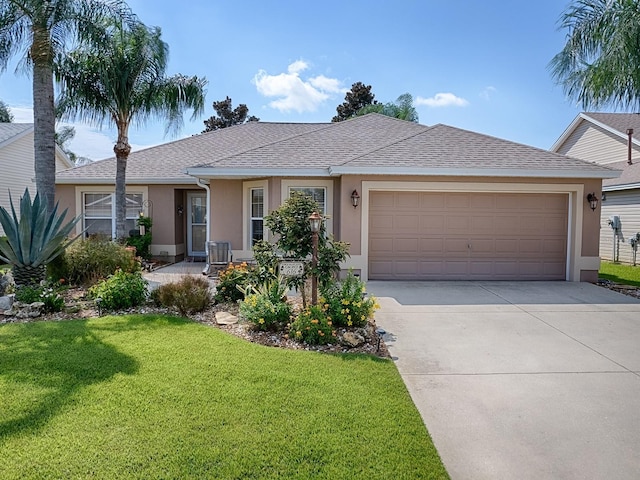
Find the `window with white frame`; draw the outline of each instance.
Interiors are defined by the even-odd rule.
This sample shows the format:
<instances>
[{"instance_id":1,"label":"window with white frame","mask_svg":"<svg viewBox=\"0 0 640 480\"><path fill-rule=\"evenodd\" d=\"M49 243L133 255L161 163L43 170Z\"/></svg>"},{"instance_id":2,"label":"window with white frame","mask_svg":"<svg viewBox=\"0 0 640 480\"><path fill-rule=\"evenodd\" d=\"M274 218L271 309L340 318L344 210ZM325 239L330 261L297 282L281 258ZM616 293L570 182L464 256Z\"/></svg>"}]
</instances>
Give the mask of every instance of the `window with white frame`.
<instances>
[{"instance_id":1,"label":"window with white frame","mask_svg":"<svg viewBox=\"0 0 640 480\"><path fill-rule=\"evenodd\" d=\"M84 192L82 208L83 212L83 228L85 231L85 235L104 235L114 238L116 233L115 222L115 208L114 193L106 192ZM127 232L137 228L136 222L141 211L143 211L143 197L142 193L126 193L126 225L125 229Z\"/></svg>"},{"instance_id":2,"label":"window with white frame","mask_svg":"<svg viewBox=\"0 0 640 480\"><path fill-rule=\"evenodd\" d=\"M250 188L250 233L251 247L259 241L264 239L264 205L265 207L264 198L264 188Z\"/></svg>"},{"instance_id":3,"label":"window with white frame","mask_svg":"<svg viewBox=\"0 0 640 480\"><path fill-rule=\"evenodd\" d=\"M289 188L289 195L293 192L297 192L309 197L317 202L319 206L321 211L317 212L323 215L327 215L326 206L326 187L301 187L293 186Z\"/></svg>"}]
</instances>

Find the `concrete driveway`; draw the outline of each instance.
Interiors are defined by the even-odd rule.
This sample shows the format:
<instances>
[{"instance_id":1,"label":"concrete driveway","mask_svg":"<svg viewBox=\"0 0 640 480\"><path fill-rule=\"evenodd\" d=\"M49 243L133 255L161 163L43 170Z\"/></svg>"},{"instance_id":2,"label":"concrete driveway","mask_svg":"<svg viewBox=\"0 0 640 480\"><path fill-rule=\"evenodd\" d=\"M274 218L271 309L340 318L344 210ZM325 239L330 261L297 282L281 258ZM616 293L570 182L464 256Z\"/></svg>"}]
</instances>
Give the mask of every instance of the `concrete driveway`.
<instances>
[{"instance_id":1,"label":"concrete driveway","mask_svg":"<svg viewBox=\"0 0 640 480\"><path fill-rule=\"evenodd\" d=\"M387 331L385 339L391 354L450 474L453 479L640 479L640 301L591 284L562 282L390 282L370 281L367 289L379 298L381 308L376 315L376 323Z\"/></svg>"}]
</instances>

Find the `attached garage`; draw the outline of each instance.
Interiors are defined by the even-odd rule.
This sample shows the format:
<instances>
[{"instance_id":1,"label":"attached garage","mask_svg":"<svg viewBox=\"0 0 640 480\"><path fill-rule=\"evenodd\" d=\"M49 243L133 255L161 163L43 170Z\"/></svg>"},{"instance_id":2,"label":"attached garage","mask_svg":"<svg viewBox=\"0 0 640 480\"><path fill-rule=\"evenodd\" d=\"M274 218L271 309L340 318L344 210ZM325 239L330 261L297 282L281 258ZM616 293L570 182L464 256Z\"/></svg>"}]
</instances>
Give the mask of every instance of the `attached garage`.
<instances>
[{"instance_id":1,"label":"attached garage","mask_svg":"<svg viewBox=\"0 0 640 480\"><path fill-rule=\"evenodd\" d=\"M371 191L369 201L369 279L476 280L565 280L567 275L568 217L569 195L558 193L501 193L389 191Z\"/></svg>"}]
</instances>

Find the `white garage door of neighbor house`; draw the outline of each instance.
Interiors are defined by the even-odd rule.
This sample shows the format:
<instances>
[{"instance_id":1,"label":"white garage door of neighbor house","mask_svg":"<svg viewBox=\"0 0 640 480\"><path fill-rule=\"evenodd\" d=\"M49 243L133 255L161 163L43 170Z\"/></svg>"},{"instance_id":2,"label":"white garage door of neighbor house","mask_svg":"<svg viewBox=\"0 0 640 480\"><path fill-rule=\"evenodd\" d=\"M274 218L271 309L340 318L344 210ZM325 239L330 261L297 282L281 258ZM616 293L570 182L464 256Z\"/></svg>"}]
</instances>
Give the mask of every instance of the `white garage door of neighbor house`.
<instances>
[{"instance_id":1,"label":"white garage door of neighbor house","mask_svg":"<svg viewBox=\"0 0 640 480\"><path fill-rule=\"evenodd\" d=\"M479 280L564 280L566 275L568 204L568 194L535 194L372 191L370 195L368 256L370 279Z\"/></svg>"}]
</instances>

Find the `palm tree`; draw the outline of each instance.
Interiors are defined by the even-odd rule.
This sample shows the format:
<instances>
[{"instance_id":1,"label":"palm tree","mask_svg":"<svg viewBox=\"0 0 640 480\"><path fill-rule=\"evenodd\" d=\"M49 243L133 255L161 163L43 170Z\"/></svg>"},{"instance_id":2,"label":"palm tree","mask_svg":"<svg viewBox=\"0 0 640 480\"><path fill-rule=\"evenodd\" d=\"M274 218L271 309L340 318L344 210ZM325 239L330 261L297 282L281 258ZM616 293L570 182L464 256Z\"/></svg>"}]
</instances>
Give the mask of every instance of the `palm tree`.
<instances>
[{"instance_id":1,"label":"palm tree","mask_svg":"<svg viewBox=\"0 0 640 480\"><path fill-rule=\"evenodd\" d=\"M406 93L399 96L396 101L383 104L379 103L367 105L359 110L356 114L358 116L364 115L370 113L378 113L387 116L417 123L419 122L419 116L413 104L413 99L412 94Z\"/></svg>"},{"instance_id":2,"label":"palm tree","mask_svg":"<svg viewBox=\"0 0 640 480\"><path fill-rule=\"evenodd\" d=\"M568 97L578 101L585 108L611 105L615 108L636 109L640 108L640 3L636 0L578 0L568 7L559 20L560 27L569 30L565 46L551 61L549 65L552 75L563 87Z\"/></svg>"},{"instance_id":3,"label":"palm tree","mask_svg":"<svg viewBox=\"0 0 640 480\"><path fill-rule=\"evenodd\" d=\"M116 160L115 200L116 210L116 238L125 237L126 199L126 165L131 149L128 139L129 128L133 120L141 125L152 118L163 118L167 120L166 132L177 132L182 123L185 109L193 109L193 118L203 113L206 79L179 75L168 77L164 76L168 60L168 45L161 40L161 32L158 27L149 28L141 23L131 25L112 21L107 27L107 35L103 44L86 44L71 52L61 64L57 76L62 88L58 107L64 118L83 120L100 127L106 122L116 126L118 137L114 149Z\"/></svg>"},{"instance_id":4,"label":"palm tree","mask_svg":"<svg viewBox=\"0 0 640 480\"><path fill-rule=\"evenodd\" d=\"M107 16L132 17L125 3L119 0L0 0L0 71L4 71L13 55L24 54L21 65L32 68L34 122L34 142L36 187L41 196L45 198L49 211L54 207L55 185L55 124L53 68L56 57L64 53L66 41L89 40L99 42L101 34L98 19Z\"/></svg>"}]
</instances>

